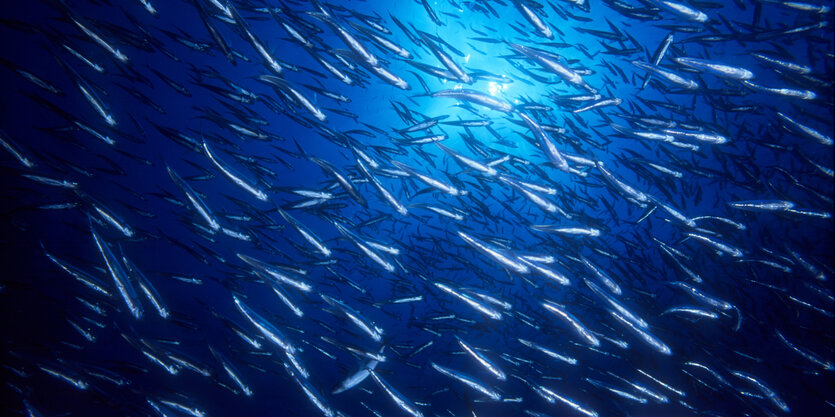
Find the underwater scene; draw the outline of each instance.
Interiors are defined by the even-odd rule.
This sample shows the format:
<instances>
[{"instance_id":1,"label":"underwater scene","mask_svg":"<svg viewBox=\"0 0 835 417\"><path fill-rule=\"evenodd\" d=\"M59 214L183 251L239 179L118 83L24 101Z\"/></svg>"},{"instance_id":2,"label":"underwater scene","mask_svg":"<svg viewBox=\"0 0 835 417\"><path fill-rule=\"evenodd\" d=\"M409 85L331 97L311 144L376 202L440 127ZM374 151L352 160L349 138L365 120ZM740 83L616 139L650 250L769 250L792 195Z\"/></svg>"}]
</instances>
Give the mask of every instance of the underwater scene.
<instances>
[{"instance_id":1,"label":"underwater scene","mask_svg":"<svg viewBox=\"0 0 835 417\"><path fill-rule=\"evenodd\" d=\"M835 414L835 294L833 286L833 84L835 40L830 0L33 0L5 3L0 18L0 171L0 236L1 416L56 416L471 416L826 416Z\"/></svg>"}]
</instances>

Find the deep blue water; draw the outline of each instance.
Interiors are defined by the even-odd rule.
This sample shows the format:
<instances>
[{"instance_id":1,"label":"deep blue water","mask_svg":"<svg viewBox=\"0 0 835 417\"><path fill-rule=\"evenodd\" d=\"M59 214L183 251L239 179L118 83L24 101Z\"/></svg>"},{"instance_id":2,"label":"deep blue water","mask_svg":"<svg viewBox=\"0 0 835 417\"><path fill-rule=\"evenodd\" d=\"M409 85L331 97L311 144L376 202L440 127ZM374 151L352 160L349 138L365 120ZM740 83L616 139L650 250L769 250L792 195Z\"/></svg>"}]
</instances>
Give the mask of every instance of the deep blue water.
<instances>
[{"instance_id":1,"label":"deep blue water","mask_svg":"<svg viewBox=\"0 0 835 417\"><path fill-rule=\"evenodd\" d=\"M425 416L583 415L542 387L597 415L827 415L833 412L833 133L833 54L832 5L749 1L677 3L706 17L689 19L649 1L601 2L428 1L400 1L291 2L231 1L239 16L227 18L209 0L152 0L154 16L137 1L43 1L5 5L0 26L3 88L0 139L18 151L0 150L2 173L2 415L187 415L172 402L215 416L314 416L329 412L350 415L407 415L371 377L345 392L333 395L333 388L370 361L360 353L385 355L374 371ZM93 232L107 244L121 270L127 258L145 276L171 314L162 318L130 272L125 278L143 312L135 319L95 243ZM269 341L235 304L235 297L282 333L309 377L300 377L281 347ZM697 83L692 91L656 76L642 89L647 72L631 62L648 62L670 32L674 40L657 68ZM335 25L353 35L382 67L410 85L406 91L382 80L367 61L336 35ZM508 112L431 93L471 89L513 106ZM609 298L648 324L642 332L670 349L665 353L613 316ZM226 178L201 149L204 140L218 159L267 196L264 202ZM307 291L257 274L240 253L310 286ZM523 116L539 124L572 171L559 170ZM219 224L216 231L167 172L167 166L180 175ZM433 363L467 375L502 399L496 400L432 368ZM559 303L598 341L597 347L542 303ZM456 337L477 349L507 375L497 379L462 349ZM306 226L331 252L325 256L281 216L279 208ZM48 255L101 281L106 297L60 268ZM402 216L366 178L358 160L409 213ZM284 69L277 75L249 41L245 26ZM456 189L458 196L431 187L394 161ZM730 76L694 69L689 58L733 68ZM358 199L314 161L325 160L357 190ZM543 67L543 60L556 63L584 81L573 84ZM199 7L233 53L233 64L202 22ZM550 28L554 39L545 38L523 14L526 7ZM348 317L347 310L383 332L378 342ZM408 60L376 44L370 32L410 52ZM596 231L593 236L541 231L541 225ZM412 139L442 134L449 154L432 143L409 143ZM504 262L467 243L461 232L500 253ZM618 295L582 262L585 258L620 288ZM521 343L522 338L575 361L562 361ZM275 75L290 87L275 90L257 77ZM314 59L315 54L352 80L350 86ZM304 316L296 316L271 287L279 287ZM447 69L428 44L438 47L457 65ZM441 123L409 133L397 132L433 118ZM551 270L570 281L564 286L534 269ZM323 408L316 407L297 381L316 391ZM621 102L577 113L582 107L612 98ZM489 126L462 127L448 123L460 120L490 122ZM451 153L474 160L485 170L464 166ZM329 192L329 199L306 198L298 191ZM279 21L297 30L310 45L293 38ZM328 11L334 26L307 12ZM177 362L177 357L206 370L206 376ZM98 71L72 54L67 46L102 68ZM678 281L707 295L693 299ZM458 220L428 209L428 205L464 217ZM421 64L445 72L448 79L429 74ZM632 191L605 177L595 161ZM471 301L471 305L437 286L444 285ZM69 182L62 186L45 184L43 178ZM223 367L232 366L239 385ZM692 312L669 312L686 305Z\"/></svg>"}]
</instances>

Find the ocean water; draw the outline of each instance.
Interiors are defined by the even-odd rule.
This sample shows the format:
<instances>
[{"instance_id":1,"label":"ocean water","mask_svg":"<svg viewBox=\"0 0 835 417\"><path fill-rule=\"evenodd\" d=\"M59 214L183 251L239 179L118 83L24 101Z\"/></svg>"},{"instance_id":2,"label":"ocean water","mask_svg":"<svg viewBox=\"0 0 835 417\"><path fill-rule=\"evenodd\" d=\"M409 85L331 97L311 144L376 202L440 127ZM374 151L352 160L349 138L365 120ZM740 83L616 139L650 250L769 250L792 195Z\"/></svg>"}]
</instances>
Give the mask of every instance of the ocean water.
<instances>
[{"instance_id":1,"label":"ocean water","mask_svg":"<svg viewBox=\"0 0 835 417\"><path fill-rule=\"evenodd\" d=\"M833 38L831 2L626 0L620 1L268 1L244 0L40 1L5 4L0 22L2 214L1 218L2 415L85 416L315 416L319 415L542 416L830 415L835 407L833 371ZM374 373L343 392L333 392L346 378L370 367Z\"/></svg>"}]
</instances>

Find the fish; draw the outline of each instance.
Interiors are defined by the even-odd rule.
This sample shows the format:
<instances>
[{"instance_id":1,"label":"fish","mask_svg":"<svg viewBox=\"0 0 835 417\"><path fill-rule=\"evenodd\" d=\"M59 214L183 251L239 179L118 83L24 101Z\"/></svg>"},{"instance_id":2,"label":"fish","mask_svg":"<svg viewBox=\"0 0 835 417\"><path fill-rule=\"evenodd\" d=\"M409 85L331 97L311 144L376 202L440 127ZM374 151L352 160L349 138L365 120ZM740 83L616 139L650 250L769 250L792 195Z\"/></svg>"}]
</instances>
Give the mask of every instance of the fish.
<instances>
[{"instance_id":1,"label":"fish","mask_svg":"<svg viewBox=\"0 0 835 417\"><path fill-rule=\"evenodd\" d=\"M572 315L559 306L552 302L544 301L542 304L547 310L553 313L568 323L581 338L590 345L596 347L600 345L599 339Z\"/></svg>"},{"instance_id":2,"label":"fish","mask_svg":"<svg viewBox=\"0 0 835 417\"><path fill-rule=\"evenodd\" d=\"M370 371L376 368L380 361L371 359L366 363L364 364L360 370L355 373L350 375L333 389L332 394L338 394L346 391L358 385L368 377L371 373ZM384 345L380 351L381 353L384 348Z\"/></svg>"},{"instance_id":3,"label":"fish","mask_svg":"<svg viewBox=\"0 0 835 417\"><path fill-rule=\"evenodd\" d=\"M259 330L266 339L276 345L288 354L294 354L296 349L277 328L265 319L253 311L237 297L233 296L234 303L242 315L255 327Z\"/></svg>"},{"instance_id":4,"label":"fish","mask_svg":"<svg viewBox=\"0 0 835 417\"><path fill-rule=\"evenodd\" d=\"M327 121L327 116L308 98L286 81L278 77L271 75L262 75L258 78L263 82L272 86L283 93L292 96L294 100L301 104L306 109L318 120L321 122Z\"/></svg>"},{"instance_id":5,"label":"fish","mask_svg":"<svg viewBox=\"0 0 835 417\"><path fill-rule=\"evenodd\" d=\"M112 280L121 297L134 319L141 319L144 311L140 303L135 289L121 262L114 254L108 245L98 234L90 220L90 231L96 246L98 250L105 262L107 269Z\"/></svg>"},{"instance_id":6,"label":"fish","mask_svg":"<svg viewBox=\"0 0 835 417\"><path fill-rule=\"evenodd\" d=\"M170 177L186 196L191 205L197 212L208 224L212 231L218 231L221 227L218 221L215 217L213 213L186 182L169 166L166 167Z\"/></svg>"},{"instance_id":7,"label":"fish","mask_svg":"<svg viewBox=\"0 0 835 417\"><path fill-rule=\"evenodd\" d=\"M268 201L268 197L264 191L244 180L236 173L222 164L211 150L206 142L204 140L202 144L206 155L213 165L235 184L237 186L248 192L254 196L259 200L264 201Z\"/></svg>"},{"instance_id":8,"label":"fish","mask_svg":"<svg viewBox=\"0 0 835 417\"><path fill-rule=\"evenodd\" d=\"M245 384L241 379L239 373L224 355L219 352L210 345L209 348L210 352L221 365L227 374L236 384L247 397L250 397L254 394L250 387Z\"/></svg>"},{"instance_id":9,"label":"fish","mask_svg":"<svg viewBox=\"0 0 835 417\"><path fill-rule=\"evenodd\" d=\"M441 90L430 93L431 97L437 97L450 98L472 102L496 111L507 113L511 113L514 109L512 105L504 100L490 96L480 91L469 89L460 89L456 90Z\"/></svg>"},{"instance_id":10,"label":"fish","mask_svg":"<svg viewBox=\"0 0 835 417\"><path fill-rule=\"evenodd\" d=\"M712 61L688 57L678 57L673 59L678 64L701 71L709 73L721 78L723 78L740 81L746 81L754 78L754 74L750 70L721 63Z\"/></svg>"},{"instance_id":11,"label":"fish","mask_svg":"<svg viewBox=\"0 0 835 417\"><path fill-rule=\"evenodd\" d=\"M485 395L492 400L497 401L501 399L501 394L483 385L478 381L469 376L448 368L436 364L433 362L429 364L436 370L442 374L459 381Z\"/></svg>"},{"instance_id":12,"label":"fish","mask_svg":"<svg viewBox=\"0 0 835 417\"><path fill-rule=\"evenodd\" d=\"M513 3L516 8L529 23L535 28L538 35L548 39L553 39L554 36L547 23L542 20L536 13L526 2L518 0L514 0Z\"/></svg>"},{"instance_id":13,"label":"fish","mask_svg":"<svg viewBox=\"0 0 835 417\"><path fill-rule=\"evenodd\" d=\"M502 381L506 380L506 374L496 365L479 352L473 347L469 345L461 339L456 336L458 342L461 347L473 358L482 366L495 376L498 380Z\"/></svg>"},{"instance_id":14,"label":"fish","mask_svg":"<svg viewBox=\"0 0 835 417\"><path fill-rule=\"evenodd\" d=\"M124 64L129 62L128 56L126 55L97 33L77 17L71 14L69 18L82 32L114 57L115 59Z\"/></svg>"},{"instance_id":15,"label":"fish","mask_svg":"<svg viewBox=\"0 0 835 417\"><path fill-rule=\"evenodd\" d=\"M399 408L414 417L422 417L423 413L410 401L406 398L379 376L374 369L367 368L369 373L377 384L388 394Z\"/></svg>"},{"instance_id":16,"label":"fish","mask_svg":"<svg viewBox=\"0 0 835 417\"><path fill-rule=\"evenodd\" d=\"M303 237L306 240L317 249L320 253L326 257L331 257L332 252L321 240L314 232L302 223L297 220L288 213L281 209L277 209L282 218L293 226Z\"/></svg>"}]
</instances>

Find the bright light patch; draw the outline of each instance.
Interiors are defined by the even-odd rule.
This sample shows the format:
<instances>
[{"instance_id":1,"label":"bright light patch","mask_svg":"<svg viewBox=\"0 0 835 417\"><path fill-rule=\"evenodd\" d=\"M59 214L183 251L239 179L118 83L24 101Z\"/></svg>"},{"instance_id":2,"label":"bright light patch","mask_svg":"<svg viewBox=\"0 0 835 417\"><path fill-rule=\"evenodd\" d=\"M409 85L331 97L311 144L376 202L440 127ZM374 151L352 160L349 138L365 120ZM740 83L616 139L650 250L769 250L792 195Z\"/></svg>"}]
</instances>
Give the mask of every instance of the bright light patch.
<instances>
[{"instance_id":1,"label":"bright light patch","mask_svg":"<svg viewBox=\"0 0 835 417\"><path fill-rule=\"evenodd\" d=\"M502 92L506 89L506 85L494 82L490 82L488 86L488 91L490 95L495 96Z\"/></svg>"},{"instance_id":2,"label":"bright light patch","mask_svg":"<svg viewBox=\"0 0 835 417\"><path fill-rule=\"evenodd\" d=\"M469 63L469 61L471 57L471 55L469 54L464 57L464 59L465 63Z\"/></svg>"}]
</instances>

